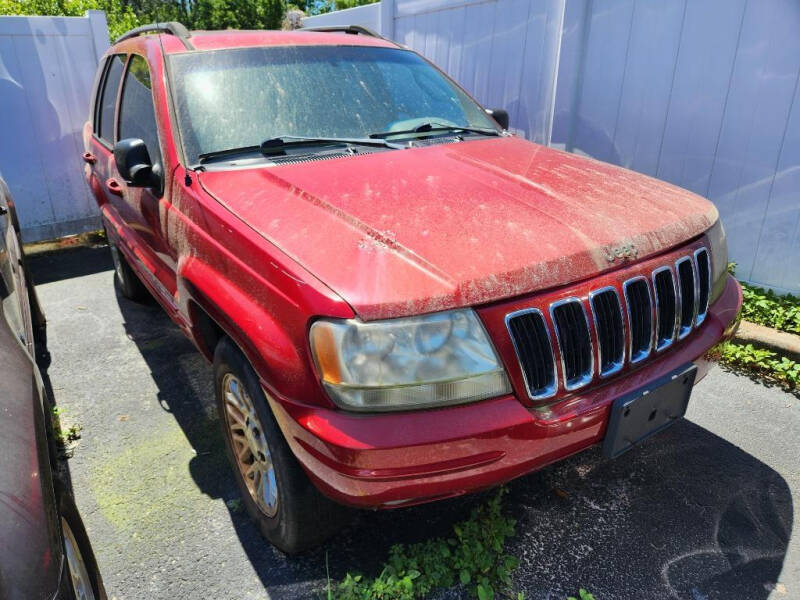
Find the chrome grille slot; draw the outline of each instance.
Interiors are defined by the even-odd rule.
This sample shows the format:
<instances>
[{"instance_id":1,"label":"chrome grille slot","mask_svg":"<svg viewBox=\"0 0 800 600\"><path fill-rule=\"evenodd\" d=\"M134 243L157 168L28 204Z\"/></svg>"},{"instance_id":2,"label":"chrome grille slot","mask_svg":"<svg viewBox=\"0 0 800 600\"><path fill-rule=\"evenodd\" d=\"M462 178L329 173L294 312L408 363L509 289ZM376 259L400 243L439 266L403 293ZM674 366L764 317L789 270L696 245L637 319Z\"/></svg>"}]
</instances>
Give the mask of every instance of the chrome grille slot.
<instances>
[{"instance_id":1,"label":"chrome grille slot","mask_svg":"<svg viewBox=\"0 0 800 600\"><path fill-rule=\"evenodd\" d=\"M679 283L680 305L680 326L678 338L683 339L691 330L694 322L696 311L696 286L693 262L690 257L685 257L676 261L676 269Z\"/></svg>"},{"instance_id":2,"label":"chrome grille slot","mask_svg":"<svg viewBox=\"0 0 800 600\"><path fill-rule=\"evenodd\" d=\"M555 364L550 333L543 314L539 309L527 309L506 315L506 325L512 340L522 371L529 396L533 399L543 399L554 395L556 391L556 375Z\"/></svg>"},{"instance_id":3,"label":"chrome grille slot","mask_svg":"<svg viewBox=\"0 0 800 600\"><path fill-rule=\"evenodd\" d=\"M578 298L568 298L551 304L550 309L561 357L562 374L565 390L573 390L582 387L591 381L593 373L593 364L592 345L589 328L589 324L583 304Z\"/></svg>"},{"instance_id":4,"label":"chrome grille slot","mask_svg":"<svg viewBox=\"0 0 800 600\"><path fill-rule=\"evenodd\" d=\"M580 389L592 382L596 374L601 378L608 378L675 344L703 322L708 312L711 289L711 260L707 248L702 247L684 254L674 262L663 263L644 275L640 267L625 281L589 290L587 302L575 295L549 302L549 314L540 308L530 307L507 314L505 320L521 368L528 397L535 400L551 398L562 392ZM556 360L556 349L560 366L560 375ZM550 299L542 299L540 307Z\"/></svg>"},{"instance_id":5,"label":"chrome grille slot","mask_svg":"<svg viewBox=\"0 0 800 600\"><path fill-rule=\"evenodd\" d=\"M695 266L695 271L697 275L697 288L698 294L697 309L696 326L699 326L704 320L708 309L711 281L709 256L708 251L704 248L700 248L694 252Z\"/></svg>"},{"instance_id":6,"label":"chrome grille slot","mask_svg":"<svg viewBox=\"0 0 800 600\"><path fill-rule=\"evenodd\" d=\"M676 335L677 327L677 293L672 270L668 265L653 271L652 277L656 309L656 338L655 345L657 351L663 350L673 343Z\"/></svg>"},{"instance_id":7,"label":"chrome grille slot","mask_svg":"<svg viewBox=\"0 0 800 600\"><path fill-rule=\"evenodd\" d=\"M605 287L590 293L589 298L598 344L598 369L601 377L609 376L617 372L622 368L624 361L624 330L621 306L618 293L614 287Z\"/></svg>"},{"instance_id":8,"label":"chrome grille slot","mask_svg":"<svg viewBox=\"0 0 800 600\"><path fill-rule=\"evenodd\" d=\"M645 359L650 355L652 344L652 304L649 286L646 278L640 276L628 280L623 284L623 288L628 312L629 344L630 363L635 363Z\"/></svg>"}]
</instances>

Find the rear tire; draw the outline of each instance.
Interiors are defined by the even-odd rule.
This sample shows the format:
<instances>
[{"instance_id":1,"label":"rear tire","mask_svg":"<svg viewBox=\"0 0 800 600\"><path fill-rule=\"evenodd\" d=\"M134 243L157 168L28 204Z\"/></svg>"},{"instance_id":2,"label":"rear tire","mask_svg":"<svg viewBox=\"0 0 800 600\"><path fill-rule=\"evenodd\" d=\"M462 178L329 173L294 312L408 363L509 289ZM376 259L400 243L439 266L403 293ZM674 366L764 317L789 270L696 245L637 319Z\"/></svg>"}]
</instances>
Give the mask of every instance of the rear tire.
<instances>
[{"instance_id":1,"label":"rear tire","mask_svg":"<svg viewBox=\"0 0 800 600\"><path fill-rule=\"evenodd\" d=\"M108 237L108 244L115 270L115 279L123 296L135 302L142 302L148 299L149 295L147 290L114 242Z\"/></svg>"},{"instance_id":2,"label":"rear tire","mask_svg":"<svg viewBox=\"0 0 800 600\"><path fill-rule=\"evenodd\" d=\"M245 508L265 538L282 551L292 554L320 544L340 529L348 520L350 510L327 499L313 485L294 456L274 418L255 372L236 345L225 336L216 347L214 359L215 392L226 449Z\"/></svg>"}]
</instances>

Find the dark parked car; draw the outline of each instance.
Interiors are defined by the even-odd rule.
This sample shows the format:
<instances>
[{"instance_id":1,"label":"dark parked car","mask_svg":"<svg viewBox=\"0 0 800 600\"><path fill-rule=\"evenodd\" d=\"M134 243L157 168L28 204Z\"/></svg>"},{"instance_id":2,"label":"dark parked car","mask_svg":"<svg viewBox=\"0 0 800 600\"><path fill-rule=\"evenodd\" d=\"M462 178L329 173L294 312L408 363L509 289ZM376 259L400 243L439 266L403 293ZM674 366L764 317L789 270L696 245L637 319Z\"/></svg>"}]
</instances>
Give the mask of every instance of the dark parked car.
<instances>
[{"instance_id":1,"label":"dark parked car","mask_svg":"<svg viewBox=\"0 0 800 600\"><path fill-rule=\"evenodd\" d=\"M0 177L0 357L0 458L0 598L7 600L69 599L86 600L106 597L87 536L67 487L54 475L56 455L49 416L52 412L52 404L43 379L49 360L46 344L45 320L28 273L23 255L18 222L7 186Z\"/></svg>"}]
</instances>

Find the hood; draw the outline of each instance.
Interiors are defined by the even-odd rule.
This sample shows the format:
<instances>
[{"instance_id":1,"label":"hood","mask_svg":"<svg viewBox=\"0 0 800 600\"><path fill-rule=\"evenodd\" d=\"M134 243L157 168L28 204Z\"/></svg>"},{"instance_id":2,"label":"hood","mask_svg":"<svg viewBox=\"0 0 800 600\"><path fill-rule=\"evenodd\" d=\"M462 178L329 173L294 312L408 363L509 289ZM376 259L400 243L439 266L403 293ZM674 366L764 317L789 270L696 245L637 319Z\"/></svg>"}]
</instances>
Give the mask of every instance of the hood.
<instances>
[{"instance_id":1,"label":"hood","mask_svg":"<svg viewBox=\"0 0 800 600\"><path fill-rule=\"evenodd\" d=\"M638 260L661 253L704 232L717 220L717 211L710 202L681 188L614 166L540 146L516 137L483 139L280 166L206 172L198 175L203 188L242 220L335 291L365 320L417 314L495 301L580 280L620 266L621 257L614 258L615 250L626 246Z\"/></svg>"}]
</instances>

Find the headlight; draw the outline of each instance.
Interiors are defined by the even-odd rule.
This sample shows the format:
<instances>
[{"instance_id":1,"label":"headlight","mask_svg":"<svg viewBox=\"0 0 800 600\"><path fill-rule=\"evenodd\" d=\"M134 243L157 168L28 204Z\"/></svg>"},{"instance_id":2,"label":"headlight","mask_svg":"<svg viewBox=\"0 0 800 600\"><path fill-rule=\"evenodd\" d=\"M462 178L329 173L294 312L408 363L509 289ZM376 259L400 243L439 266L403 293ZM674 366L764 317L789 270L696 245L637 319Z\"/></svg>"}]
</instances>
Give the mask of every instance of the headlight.
<instances>
[{"instance_id":1,"label":"headlight","mask_svg":"<svg viewBox=\"0 0 800 600\"><path fill-rule=\"evenodd\" d=\"M719 218L714 225L707 232L707 237L709 242L712 267L712 282L711 293L709 299L709 304L715 302L723 292L727 282L728 252L725 231Z\"/></svg>"},{"instance_id":2,"label":"headlight","mask_svg":"<svg viewBox=\"0 0 800 600\"><path fill-rule=\"evenodd\" d=\"M480 321L472 310L466 309L415 317L377 321L364 323L359 320L318 320L311 326L310 335L312 353L326 390L335 403L346 409L365 411L399 410L469 402L509 393L511 388L504 369Z\"/></svg>"}]
</instances>

